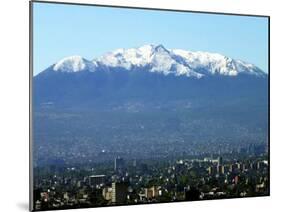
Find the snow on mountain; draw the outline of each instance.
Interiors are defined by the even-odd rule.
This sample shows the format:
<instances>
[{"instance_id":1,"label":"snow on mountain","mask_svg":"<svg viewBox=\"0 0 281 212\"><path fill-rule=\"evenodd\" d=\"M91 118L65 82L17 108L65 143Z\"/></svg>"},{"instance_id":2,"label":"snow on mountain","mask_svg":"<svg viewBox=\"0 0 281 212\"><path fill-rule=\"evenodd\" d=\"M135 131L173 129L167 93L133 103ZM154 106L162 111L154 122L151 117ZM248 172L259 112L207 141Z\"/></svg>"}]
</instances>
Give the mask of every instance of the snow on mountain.
<instances>
[{"instance_id":1,"label":"snow on mountain","mask_svg":"<svg viewBox=\"0 0 281 212\"><path fill-rule=\"evenodd\" d=\"M53 68L54 71L69 72L76 72L85 70L92 71L96 68L96 64L83 58L80 56L71 56L66 58L65 58L56 63Z\"/></svg>"},{"instance_id":2,"label":"snow on mountain","mask_svg":"<svg viewBox=\"0 0 281 212\"><path fill-rule=\"evenodd\" d=\"M145 45L138 48L122 49L118 49L114 51L108 53L97 59L93 60L94 61L109 67L121 67L130 70L141 67L145 67L147 71L153 72L157 72L165 74L163 75L174 74L177 76L182 75L191 76L199 78L204 75L195 72L185 65L181 64L177 61L171 56L171 52L161 45Z\"/></svg>"},{"instance_id":3,"label":"snow on mountain","mask_svg":"<svg viewBox=\"0 0 281 212\"><path fill-rule=\"evenodd\" d=\"M251 64L244 62L240 60L235 60L231 58L215 53L201 52L192 52L178 49L170 50L174 55L178 56L183 59L183 63L187 65L194 70L205 75L213 74L212 75L216 74L228 76L235 76L241 73L254 75L259 76L263 76L266 74L257 67Z\"/></svg>"},{"instance_id":4,"label":"snow on mountain","mask_svg":"<svg viewBox=\"0 0 281 212\"><path fill-rule=\"evenodd\" d=\"M145 45L138 48L133 48L125 49L121 48L105 54L91 61L85 59L80 56L74 56L65 58L54 65L53 70L56 71L68 72L89 71L95 71L98 67L115 68L123 68L132 71L136 69L142 69L146 71L161 73L165 75L172 74L176 76L183 76L199 78L212 75L235 76L241 74L245 74L259 76L265 76L266 74L257 67L252 64L237 60L215 53L201 52L194 52L178 49L167 49L162 45Z\"/></svg>"}]
</instances>

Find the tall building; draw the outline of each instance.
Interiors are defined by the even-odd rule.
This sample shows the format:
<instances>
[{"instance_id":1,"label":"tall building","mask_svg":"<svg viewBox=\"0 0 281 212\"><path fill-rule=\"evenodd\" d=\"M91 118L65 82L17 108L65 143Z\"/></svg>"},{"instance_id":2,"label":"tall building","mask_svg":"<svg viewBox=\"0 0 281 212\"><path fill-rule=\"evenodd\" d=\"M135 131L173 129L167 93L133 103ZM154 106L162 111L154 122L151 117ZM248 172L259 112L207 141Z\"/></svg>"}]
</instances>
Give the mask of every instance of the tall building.
<instances>
[{"instance_id":1,"label":"tall building","mask_svg":"<svg viewBox=\"0 0 281 212\"><path fill-rule=\"evenodd\" d=\"M223 161L222 162L222 157L220 155L217 160L218 162L218 166L221 166Z\"/></svg>"},{"instance_id":2,"label":"tall building","mask_svg":"<svg viewBox=\"0 0 281 212\"><path fill-rule=\"evenodd\" d=\"M89 176L89 180L90 186L96 187L98 185L104 184L105 182L105 175L91 175L93 176Z\"/></svg>"},{"instance_id":3,"label":"tall building","mask_svg":"<svg viewBox=\"0 0 281 212\"><path fill-rule=\"evenodd\" d=\"M122 204L126 203L128 190L128 183L126 182L113 182L112 185L112 203L118 204Z\"/></svg>"},{"instance_id":4,"label":"tall building","mask_svg":"<svg viewBox=\"0 0 281 212\"><path fill-rule=\"evenodd\" d=\"M218 165L217 168L217 173L220 174L224 174L225 172L225 167L222 165Z\"/></svg>"},{"instance_id":5,"label":"tall building","mask_svg":"<svg viewBox=\"0 0 281 212\"><path fill-rule=\"evenodd\" d=\"M215 174L215 170L213 166L209 166L207 170L208 170L208 174L210 175L214 175Z\"/></svg>"},{"instance_id":6,"label":"tall building","mask_svg":"<svg viewBox=\"0 0 281 212\"><path fill-rule=\"evenodd\" d=\"M124 159L120 157L116 157L118 158L115 158L114 169L116 171L120 171L124 169L125 165Z\"/></svg>"}]
</instances>

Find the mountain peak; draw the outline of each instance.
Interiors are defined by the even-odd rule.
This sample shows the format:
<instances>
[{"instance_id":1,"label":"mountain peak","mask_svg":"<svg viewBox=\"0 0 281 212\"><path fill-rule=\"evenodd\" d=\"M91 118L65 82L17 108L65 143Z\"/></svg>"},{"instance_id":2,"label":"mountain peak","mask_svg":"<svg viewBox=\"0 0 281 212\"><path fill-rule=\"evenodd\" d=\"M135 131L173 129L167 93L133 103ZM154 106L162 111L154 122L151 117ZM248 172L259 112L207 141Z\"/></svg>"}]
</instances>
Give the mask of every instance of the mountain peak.
<instances>
[{"instance_id":1,"label":"mountain peak","mask_svg":"<svg viewBox=\"0 0 281 212\"><path fill-rule=\"evenodd\" d=\"M161 44L157 44L159 45L151 45L153 46L153 50L156 52L165 52L169 53L169 51Z\"/></svg>"}]
</instances>

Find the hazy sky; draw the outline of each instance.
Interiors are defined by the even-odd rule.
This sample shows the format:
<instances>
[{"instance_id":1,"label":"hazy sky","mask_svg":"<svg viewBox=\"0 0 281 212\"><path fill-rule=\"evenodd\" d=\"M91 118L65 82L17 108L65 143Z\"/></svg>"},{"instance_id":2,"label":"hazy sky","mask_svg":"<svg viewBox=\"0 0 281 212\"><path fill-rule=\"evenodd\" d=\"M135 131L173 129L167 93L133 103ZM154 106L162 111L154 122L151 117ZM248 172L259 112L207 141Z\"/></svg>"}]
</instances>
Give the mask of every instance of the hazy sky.
<instances>
[{"instance_id":1,"label":"hazy sky","mask_svg":"<svg viewBox=\"0 0 281 212\"><path fill-rule=\"evenodd\" d=\"M73 55L80 55L85 58L90 60L107 52L119 48L126 48L137 47L147 44L162 44L167 48L177 48L195 51L201 51L216 52L236 59L240 59L255 64L267 73L268 61L268 18L258 17L232 16L194 13L160 11L142 10L88 6L41 3L34 3L34 74L39 73L62 58Z\"/></svg>"}]
</instances>

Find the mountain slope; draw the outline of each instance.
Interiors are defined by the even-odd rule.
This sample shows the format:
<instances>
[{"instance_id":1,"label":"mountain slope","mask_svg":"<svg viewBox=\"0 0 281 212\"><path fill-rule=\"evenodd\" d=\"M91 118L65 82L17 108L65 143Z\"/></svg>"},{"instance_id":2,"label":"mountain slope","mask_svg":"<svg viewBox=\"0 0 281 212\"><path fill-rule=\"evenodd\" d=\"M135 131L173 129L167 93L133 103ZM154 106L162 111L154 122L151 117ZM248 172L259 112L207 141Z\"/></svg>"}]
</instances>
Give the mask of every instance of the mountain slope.
<instances>
[{"instance_id":1,"label":"mountain slope","mask_svg":"<svg viewBox=\"0 0 281 212\"><path fill-rule=\"evenodd\" d=\"M119 49L108 53L92 61L87 60L79 56L74 56L63 59L34 77L34 103L37 105L51 104L62 107L79 107L82 105L90 108L98 105L102 108L111 104L118 104L130 101L160 102L187 99L197 104L201 103L208 104L215 101L221 102L226 101L236 101L244 99L248 102L254 98L253 102L261 101L262 98L266 103L267 93L267 75L254 65L213 53L195 52L191 52L177 49L169 50L161 45L146 45L138 48L124 49Z\"/></svg>"}]
</instances>

